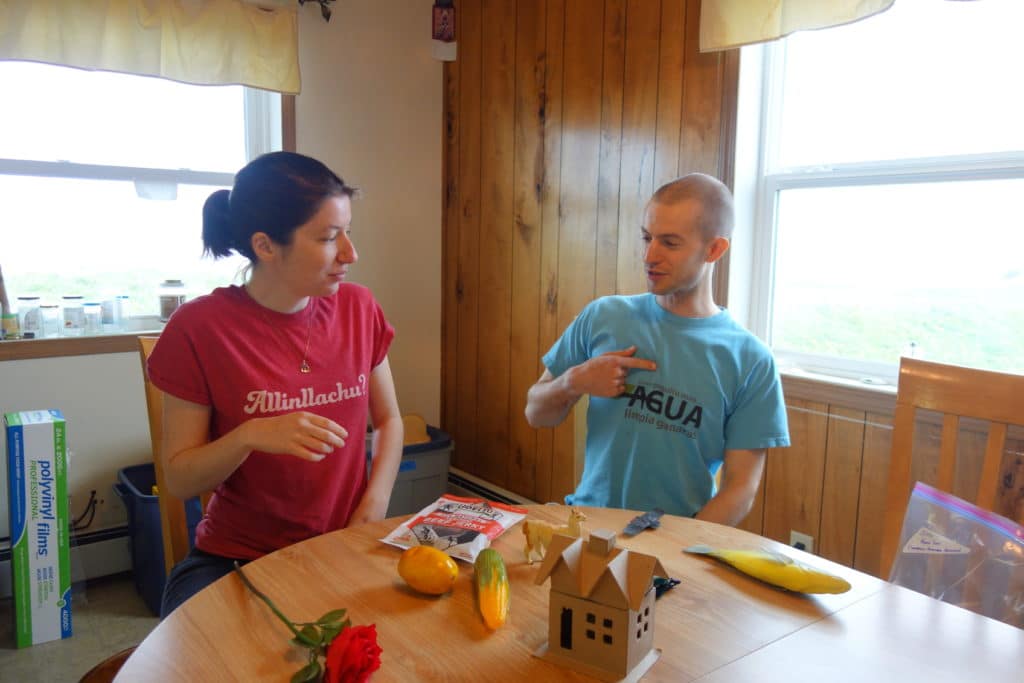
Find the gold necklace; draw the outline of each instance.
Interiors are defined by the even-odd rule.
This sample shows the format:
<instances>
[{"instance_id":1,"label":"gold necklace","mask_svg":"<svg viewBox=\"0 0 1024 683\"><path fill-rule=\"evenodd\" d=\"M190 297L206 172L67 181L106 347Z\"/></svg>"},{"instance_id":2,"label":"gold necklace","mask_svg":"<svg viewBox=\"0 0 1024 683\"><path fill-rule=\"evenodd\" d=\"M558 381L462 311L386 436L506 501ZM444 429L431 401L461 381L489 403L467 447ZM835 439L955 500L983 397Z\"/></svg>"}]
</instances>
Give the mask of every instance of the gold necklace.
<instances>
[{"instance_id":1,"label":"gold necklace","mask_svg":"<svg viewBox=\"0 0 1024 683\"><path fill-rule=\"evenodd\" d=\"M307 305L307 336L299 368L299 372L303 374L307 374L311 373L311 368L307 359L311 336L311 327L316 298L314 297L309 297L309 301ZM262 311L262 306L253 299L259 308L260 307L258 311L262 319L266 322L268 326L275 330L275 334L281 335L280 331L271 322Z\"/></svg>"},{"instance_id":2,"label":"gold necklace","mask_svg":"<svg viewBox=\"0 0 1024 683\"><path fill-rule=\"evenodd\" d=\"M313 314L313 310L315 305L315 298L311 297L308 304L309 311L307 315L307 337L304 348L301 363L299 369L300 373L308 374L312 371L307 360L308 351L311 337L311 326Z\"/></svg>"}]
</instances>

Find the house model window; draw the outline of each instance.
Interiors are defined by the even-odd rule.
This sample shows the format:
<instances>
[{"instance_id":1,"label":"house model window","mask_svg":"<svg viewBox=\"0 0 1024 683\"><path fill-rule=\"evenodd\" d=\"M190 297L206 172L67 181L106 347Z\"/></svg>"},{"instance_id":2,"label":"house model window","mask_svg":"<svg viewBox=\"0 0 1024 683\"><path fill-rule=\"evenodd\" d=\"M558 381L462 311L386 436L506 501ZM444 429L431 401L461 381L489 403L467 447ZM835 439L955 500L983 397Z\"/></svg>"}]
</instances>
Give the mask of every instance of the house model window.
<instances>
[{"instance_id":1,"label":"house model window","mask_svg":"<svg viewBox=\"0 0 1024 683\"><path fill-rule=\"evenodd\" d=\"M655 575L666 575L664 568L656 557L616 547L614 532L595 529L587 540L558 535L553 538L535 580L539 584L551 579L548 643L537 654L562 666L578 670L605 681L635 680L651 666L660 653L653 648L655 593L652 582Z\"/></svg>"}]
</instances>

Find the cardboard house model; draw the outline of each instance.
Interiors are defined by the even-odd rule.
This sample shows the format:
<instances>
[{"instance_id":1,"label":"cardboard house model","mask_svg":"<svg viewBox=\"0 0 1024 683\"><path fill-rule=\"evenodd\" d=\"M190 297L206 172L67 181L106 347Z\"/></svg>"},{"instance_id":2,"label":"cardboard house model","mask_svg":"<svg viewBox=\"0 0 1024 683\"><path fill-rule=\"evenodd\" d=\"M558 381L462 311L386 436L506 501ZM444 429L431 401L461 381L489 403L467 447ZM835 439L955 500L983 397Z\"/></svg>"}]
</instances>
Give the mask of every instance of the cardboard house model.
<instances>
[{"instance_id":1,"label":"cardboard house model","mask_svg":"<svg viewBox=\"0 0 1024 683\"><path fill-rule=\"evenodd\" d=\"M550 577L551 583L549 607L548 642L536 654L555 663L606 681L638 680L661 654L653 648L655 592L652 579L656 575L667 576L664 568L656 557L615 547L615 533L595 529L587 540L560 535L554 536L534 581L539 585Z\"/></svg>"}]
</instances>

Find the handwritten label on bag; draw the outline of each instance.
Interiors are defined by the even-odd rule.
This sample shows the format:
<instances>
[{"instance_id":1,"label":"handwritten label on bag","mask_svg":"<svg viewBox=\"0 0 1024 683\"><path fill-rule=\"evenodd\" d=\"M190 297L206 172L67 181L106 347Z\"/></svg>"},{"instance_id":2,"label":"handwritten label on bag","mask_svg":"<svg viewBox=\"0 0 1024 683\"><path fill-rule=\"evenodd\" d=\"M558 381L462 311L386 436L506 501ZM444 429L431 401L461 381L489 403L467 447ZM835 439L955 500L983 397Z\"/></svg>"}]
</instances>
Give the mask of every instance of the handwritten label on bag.
<instances>
[{"instance_id":1,"label":"handwritten label on bag","mask_svg":"<svg viewBox=\"0 0 1024 683\"><path fill-rule=\"evenodd\" d=\"M907 542L903 548L903 552L909 554L940 554L944 555L963 554L970 554L970 549L923 526Z\"/></svg>"}]
</instances>

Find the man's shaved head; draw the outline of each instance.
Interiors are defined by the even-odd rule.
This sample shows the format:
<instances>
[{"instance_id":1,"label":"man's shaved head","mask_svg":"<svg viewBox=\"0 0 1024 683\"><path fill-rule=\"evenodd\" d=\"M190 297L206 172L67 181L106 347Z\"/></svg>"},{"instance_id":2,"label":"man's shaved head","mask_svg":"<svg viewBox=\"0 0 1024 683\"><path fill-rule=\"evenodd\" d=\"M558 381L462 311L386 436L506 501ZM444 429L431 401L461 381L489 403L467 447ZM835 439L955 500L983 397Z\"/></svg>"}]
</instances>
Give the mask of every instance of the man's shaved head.
<instances>
[{"instance_id":1,"label":"man's shaved head","mask_svg":"<svg viewBox=\"0 0 1024 683\"><path fill-rule=\"evenodd\" d=\"M687 200L696 200L702 207L698 226L705 240L710 240L716 237L724 237L730 240L734 222L733 198L730 191L721 181L709 175L701 173L690 173L663 185L652 195L651 202L667 205L677 204Z\"/></svg>"}]
</instances>

